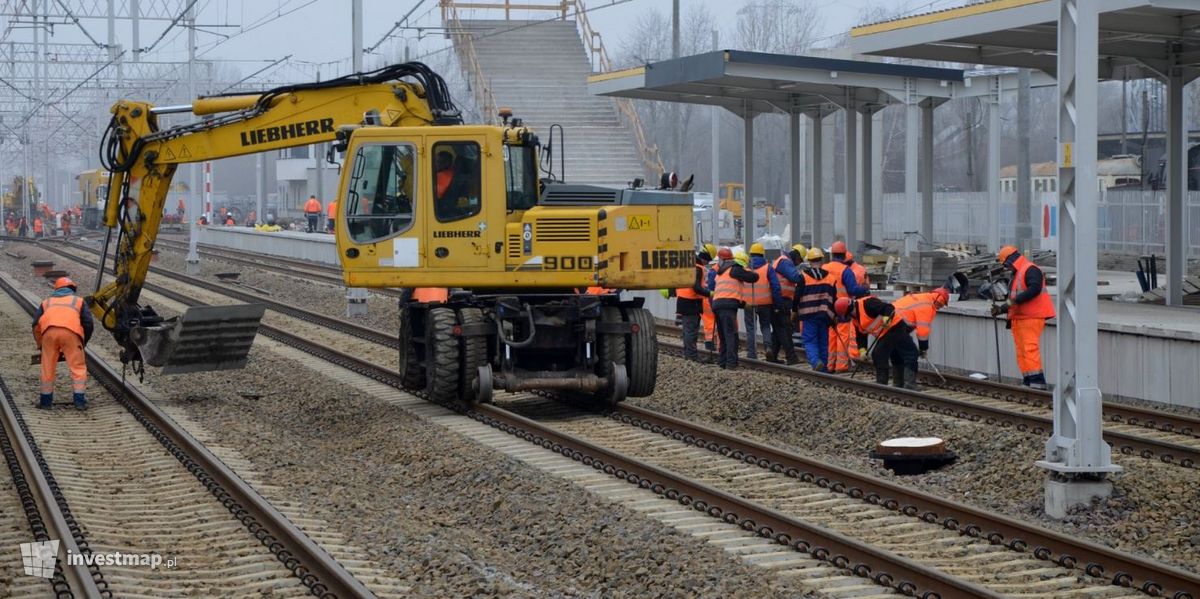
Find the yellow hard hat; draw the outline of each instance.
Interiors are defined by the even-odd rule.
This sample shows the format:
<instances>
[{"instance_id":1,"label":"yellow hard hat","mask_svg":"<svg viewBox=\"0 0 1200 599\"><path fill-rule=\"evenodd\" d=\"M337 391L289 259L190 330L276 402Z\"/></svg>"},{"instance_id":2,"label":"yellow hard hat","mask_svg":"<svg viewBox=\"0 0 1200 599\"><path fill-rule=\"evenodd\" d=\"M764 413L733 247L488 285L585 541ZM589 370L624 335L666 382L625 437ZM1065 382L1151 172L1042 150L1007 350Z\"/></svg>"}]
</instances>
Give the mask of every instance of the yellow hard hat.
<instances>
[{"instance_id":1,"label":"yellow hard hat","mask_svg":"<svg viewBox=\"0 0 1200 599\"><path fill-rule=\"evenodd\" d=\"M802 257L806 256L808 249L802 244L796 244L792 246L792 250L798 253Z\"/></svg>"},{"instance_id":2,"label":"yellow hard hat","mask_svg":"<svg viewBox=\"0 0 1200 599\"><path fill-rule=\"evenodd\" d=\"M756 254L761 255L765 255L764 249L761 243L754 242L750 247L749 253L752 255Z\"/></svg>"},{"instance_id":3,"label":"yellow hard hat","mask_svg":"<svg viewBox=\"0 0 1200 599\"><path fill-rule=\"evenodd\" d=\"M823 260L825 256L823 252L820 248L814 247L809 249L805 258L810 261L817 260Z\"/></svg>"},{"instance_id":4,"label":"yellow hard hat","mask_svg":"<svg viewBox=\"0 0 1200 599\"><path fill-rule=\"evenodd\" d=\"M711 258L717 258L717 248L714 244L710 243L706 243L702 246Z\"/></svg>"},{"instance_id":5,"label":"yellow hard hat","mask_svg":"<svg viewBox=\"0 0 1200 599\"><path fill-rule=\"evenodd\" d=\"M734 262L740 265L744 268L748 267L750 262L749 257L745 252L739 251L734 254Z\"/></svg>"}]
</instances>

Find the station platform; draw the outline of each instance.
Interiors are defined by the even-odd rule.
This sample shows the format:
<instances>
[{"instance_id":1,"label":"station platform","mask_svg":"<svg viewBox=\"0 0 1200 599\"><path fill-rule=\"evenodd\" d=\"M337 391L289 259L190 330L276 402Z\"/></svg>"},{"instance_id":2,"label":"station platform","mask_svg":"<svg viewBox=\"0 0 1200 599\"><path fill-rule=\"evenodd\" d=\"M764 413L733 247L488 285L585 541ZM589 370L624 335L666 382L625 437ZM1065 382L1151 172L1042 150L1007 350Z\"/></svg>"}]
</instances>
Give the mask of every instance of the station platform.
<instances>
[{"instance_id":1,"label":"station platform","mask_svg":"<svg viewBox=\"0 0 1200 599\"><path fill-rule=\"evenodd\" d=\"M248 252L307 260L334 265L340 265L337 255L334 235L324 233L306 233L302 231L261 232L249 227L221 226L204 226L198 228L200 232L198 239L199 243Z\"/></svg>"},{"instance_id":2,"label":"station platform","mask_svg":"<svg viewBox=\"0 0 1200 599\"><path fill-rule=\"evenodd\" d=\"M1138 399L1200 409L1200 310L1107 301L1100 301L1098 342L1099 386L1104 395ZM996 379L996 335L998 330L1000 350L1000 374L1007 380L1020 380L1011 333L1001 319L996 326L989 314L990 303L982 300L954 301L940 312L933 327L928 357L939 367L971 373L976 372ZM1057 384L1056 320L1050 320L1044 332L1042 342L1044 367L1050 384ZM646 300L646 305L656 317L668 321L674 321L674 300L665 300L658 292L629 292Z\"/></svg>"}]
</instances>

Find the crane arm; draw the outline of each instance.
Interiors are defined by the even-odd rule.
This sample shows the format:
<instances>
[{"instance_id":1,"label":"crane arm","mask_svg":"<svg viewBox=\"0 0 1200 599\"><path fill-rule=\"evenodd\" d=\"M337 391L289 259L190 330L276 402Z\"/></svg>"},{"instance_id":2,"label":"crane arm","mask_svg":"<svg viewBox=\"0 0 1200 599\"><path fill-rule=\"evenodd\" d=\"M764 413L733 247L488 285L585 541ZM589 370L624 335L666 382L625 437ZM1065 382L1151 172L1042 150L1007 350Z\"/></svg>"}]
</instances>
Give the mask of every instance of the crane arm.
<instances>
[{"instance_id":1,"label":"crane arm","mask_svg":"<svg viewBox=\"0 0 1200 599\"><path fill-rule=\"evenodd\" d=\"M109 230L101 260L96 292L88 298L91 311L122 347L122 360L172 367L174 372L235 368L244 364L250 341L228 343L231 330L248 331L251 340L262 311L228 309L213 314L190 313L171 323L138 304L171 182L178 165L332 141L340 126L353 125L416 126L462 122L440 76L419 63L407 63L318 83L286 86L255 94L201 98L185 107L155 107L147 103L123 100L112 106L112 119L101 146L102 162L111 175L103 223ZM186 111L203 118L195 123L160 129L159 115ZM115 278L102 285L104 269L114 231L116 240L111 259ZM176 357L187 346L200 354ZM240 356L240 360L221 353L227 349ZM214 326L209 317L227 326Z\"/></svg>"}]
</instances>

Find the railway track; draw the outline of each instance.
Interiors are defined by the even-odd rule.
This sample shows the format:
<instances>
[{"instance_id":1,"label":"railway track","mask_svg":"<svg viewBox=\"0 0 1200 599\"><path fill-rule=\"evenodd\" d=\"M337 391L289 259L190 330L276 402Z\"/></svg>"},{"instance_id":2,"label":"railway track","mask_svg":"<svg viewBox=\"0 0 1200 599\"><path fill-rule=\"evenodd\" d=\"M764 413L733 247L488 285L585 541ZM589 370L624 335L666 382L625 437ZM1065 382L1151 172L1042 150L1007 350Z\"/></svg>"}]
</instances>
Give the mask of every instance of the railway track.
<instances>
[{"instance_id":1,"label":"railway track","mask_svg":"<svg viewBox=\"0 0 1200 599\"><path fill-rule=\"evenodd\" d=\"M516 413L497 406L455 407L477 420L679 502L698 516L736 523L746 531L746 537L730 541L750 547L750 537L766 543L752 546L773 558L795 552L809 555L896 591L927 597L991 596L1024 590L1023 595L1059 596L1069 591L1103 597L1126 596L1128 590L1183 599L1195 599L1200 580L1195 575L878 479L828 465L644 409L624 405L608 417L562 407L544 409L547 398L519 394L505 399L516 404ZM266 324L259 330L266 336L393 387L402 387L395 371ZM965 559L951 560L938 552L918 551L909 557L888 548L911 546L945 548L956 537L966 544L945 552ZM534 411L553 420L553 424L540 423L520 415L521 404L542 406ZM748 481L749 486L731 488L714 485L713 481ZM170 292L178 302L199 304L184 294ZM575 422L564 428L564 409ZM709 466L702 453L719 457ZM847 516L846 520L828 519L831 513ZM857 531L868 538L859 540L848 534Z\"/></svg>"},{"instance_id":2,"label":"railway track","mask_svg":"<svg viewBox=\"0 0 1200 599\"><path fill-rule=\"evenodd\" d=\"M947 374L948 388L928 386L920 392L877 384L865 378L816 372L805 365L790 366L740 357L740 364L753 369L794 378L801 378L819 387L831 387L901 406L1040 435L1048 435L1054 428L1049 402L1036 393L1009 385L957 377L955 383ZM1110 420L1105 426L1104 439L1123 455L1133 455L1193 469L1200 465L1200 420L1185 416L1106 402L1105 413ZM664 349L682 357L682 343L664 340L660 337L660 351ZM672 335L678 334L678 328L659 324L659 331Z\"/></svg>"},{"instance_id":3,"label":"railway track","mask_svg":"<svg viewBox=\"0 0 1200 599\"><path fill-rule=\"evenodd\" d=\"M98 597L116 594L171 593L187 587L208 594L243 595L270 588L275 596L370 597L374 594L221 461L94 352L87 349L88 371L116 402L94 402L87 419L65 419L55 412L24 415L7 386L3 385L6 455L19 488L33 532L37 540L61 539L69 551L85 554L146 547L149 538L182 561L190 574L132 564L109 564L81 568L62 563L53 583L60 596ZM0 275L0 289L26 313L32 314L37 304L18 290L5 275ZM88 515L80 525L65 498L70 497ZM54 448L53 455L42 453L38 446Z\"/></svg>"}]
</instances>

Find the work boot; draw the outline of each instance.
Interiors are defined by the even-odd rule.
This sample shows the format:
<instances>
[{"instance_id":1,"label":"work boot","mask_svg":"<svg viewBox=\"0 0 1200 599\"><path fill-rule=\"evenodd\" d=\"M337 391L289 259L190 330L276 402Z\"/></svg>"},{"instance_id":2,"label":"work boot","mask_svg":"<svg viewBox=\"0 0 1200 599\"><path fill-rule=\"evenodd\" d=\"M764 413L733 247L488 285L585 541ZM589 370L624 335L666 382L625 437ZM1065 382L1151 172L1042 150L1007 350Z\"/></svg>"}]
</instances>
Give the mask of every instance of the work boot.
<instances>
[{"instance_id":1,"label":"work boot","mask_svg":"<svg viewBox=\"0 0 1200 599\"><path fill-rule=\"evenodd\" d=\"M73 393L73 401L75 409L82 411L87 409L87 402L84 393Z\"/></svg>"},{"instance_id":2,"label":"work boot","mask_svg":"<svg viewBox=\"0 0 1200 599\"><path fill-rule=\"evenodd\" d=\"M781 363L777 356L777 352L771 351L766 351L764 357L765 361L771 363L777 364Z\"/></svg>"},{"instance_id":3,"label":"work boot","mask_svg":"<svg viewBox=\"0 0 1200 599\"><path fill-rule=\"evenodd\" d=\"M715 351L715 346L714 342L710 341L705 341L704 344L704 348L708 351L713 352L711 351Z\"/></svg>"},{"instance_id":4,"label":"work boot","mask_svg":"<svg viewBox=\"0 0 1200 599\"><path fill-rule=\"evenodd\" d=\"M912 391L922 391L923 389L916 381L917 373L915 370L909 369L905 369L903 373L904 377L903 388Z\"/></svg>"},{"instance_id":5,"label":"work boot","mask_svg":"<svg viewBox=\"0 0 1200 599\"><path fill-rule=\"evenodd\" d=\"M38 408L48 410L52 408L53 402L53 393L40 393Z\"/></svg>"},{"instance_id":6,"label":"work boot","mask_svg":"<svg viewBox=\"0 0 1200 599\"><path fill-rule=\"evenodd\" d=\"M892 377L892 386L899 388L903 388L905 383L904 378L904 372L902 368L892 367L891 371Z\"/></svg>"},{"instance_id":7,"label":"work boot","mask_svg":"<svg viewBox=\"0 0 1200 599\"><path fill-rule=\"evenodd\" d=\"M1027 377L1027 386L1032 389L1041 390L1047 390L1048 388L1044 375L1040 374L1038 374Z\"/></svg>"},{"instance_id":8,"label":"work boot","mask_svg":"<svg viewBox=\"0 0 1200 599\"><path fill-rule=\"evenodd\" d=\"M883 369L876 369L876 383L880 385L888 385L890 377L890 370L885 368Z\"/></svg>"},{"instance_id":9,"label":"work boot","mask_svg":"<svg viewBox=\"0 0 1200 599\"><path fill-rule=\"evenodd\" d=\"M800 360L796 353L792 353L787 355L785 363L790 366L799 364Z\"/></svg>"}]
</instances>

